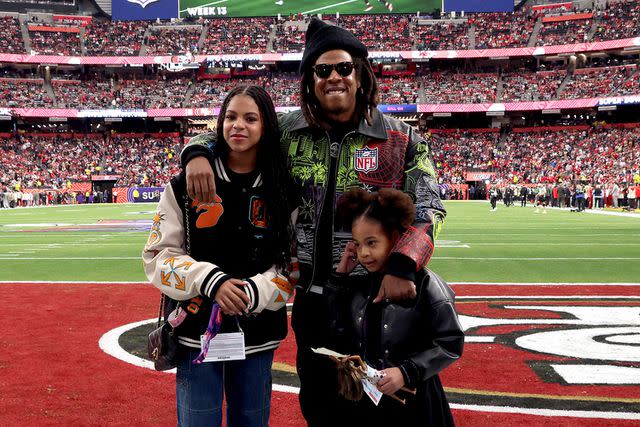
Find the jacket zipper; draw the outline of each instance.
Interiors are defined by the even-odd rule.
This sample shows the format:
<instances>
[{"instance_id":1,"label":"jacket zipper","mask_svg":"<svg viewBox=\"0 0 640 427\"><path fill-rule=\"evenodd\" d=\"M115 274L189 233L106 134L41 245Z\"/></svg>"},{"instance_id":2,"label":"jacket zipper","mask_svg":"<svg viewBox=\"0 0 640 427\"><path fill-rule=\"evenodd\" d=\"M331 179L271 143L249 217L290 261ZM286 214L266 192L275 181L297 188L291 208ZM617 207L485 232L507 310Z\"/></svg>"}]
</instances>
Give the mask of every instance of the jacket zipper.
<instances>
[{"instance_id":1,"label":"jacket zipper","mask_svg":"<svg viewBox=\"0 0 640 427\"><path fill-rule=\"evenodd\" d=\"M314 233L314 237L313 254L312 258L313 262L312 274L311 279L307 288L307 293L314 283L316 278L317 255L318 229L319 223L323 213L326 197L327 184L326 182L322 196L322 201ZM334 170L334 180L337 180L337 175L341 153L344 141L349 135L357 133L355 131L350 131L344 135L339 144L335 167ZM331 226L330 230L332 235L330 248L332 252L333 246L334 215L331 216ZM329 148L328 152L329 156L329 166L331 163L331 138L328 132L325 131L329 144ZM333 255L331 252L331 266L333 263ZM334 197L335 195L335 188L334 190Z\"/></svg>"}]
</instances>

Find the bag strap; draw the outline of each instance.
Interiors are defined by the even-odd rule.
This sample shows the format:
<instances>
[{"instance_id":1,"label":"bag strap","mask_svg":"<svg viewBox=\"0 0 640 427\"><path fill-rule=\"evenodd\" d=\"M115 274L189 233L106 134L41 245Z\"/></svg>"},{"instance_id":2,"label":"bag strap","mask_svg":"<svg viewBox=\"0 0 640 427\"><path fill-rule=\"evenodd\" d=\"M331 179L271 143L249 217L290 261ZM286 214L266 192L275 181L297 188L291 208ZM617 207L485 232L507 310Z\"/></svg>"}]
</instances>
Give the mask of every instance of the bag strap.
<instances>
[{"instance_id":1,"label":"bag strap","mask_svg":"<svg viewBox=\"0 0 640 427\"><path fill-rule=\"evenodd\" d=\"M191 250L190 232L189 219L189 198L187 194L184 194L184 217L185 239L185 244L186 254L190 256ZM158 313L157 327L160 327L162 324L162 319L163 315L166 316L164 312L166 297L164 293L161 293L159 308Z\"/></svg>"}]
</instances>

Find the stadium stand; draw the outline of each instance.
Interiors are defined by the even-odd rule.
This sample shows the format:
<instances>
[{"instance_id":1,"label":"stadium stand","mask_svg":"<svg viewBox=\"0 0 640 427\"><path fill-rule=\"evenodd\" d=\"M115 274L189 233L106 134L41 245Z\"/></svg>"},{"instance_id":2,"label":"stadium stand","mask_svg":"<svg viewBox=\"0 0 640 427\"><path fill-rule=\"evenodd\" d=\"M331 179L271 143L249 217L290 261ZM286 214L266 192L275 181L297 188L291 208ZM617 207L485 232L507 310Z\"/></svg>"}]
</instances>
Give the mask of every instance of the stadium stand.
<instances>
[{"instance_id":1,"label":"stadium stand","mask_svg":"<svg viewBox=\"0 0 640 427\"><path fill-rule=\"evenodd\" d=\"M602 51L522 58L434 59L420 63L378 51L427 51L563 45L586 41L606 41L640 36L640 4L632 0L590 7L588 2L580 2L580 7L559 7L537 11L526 6L512 13L485 13L438 20L406 15L341 15L334 21L357 34L371 51L376 51L374 68L378 77L380 105L389 107L410 105L401 117L419 125L422 132L429 132L442 184L463 185L468 171L489 171L502 182L553 183L562 180L587 180L593 183L629 182L640 170L640 131L634 97L640 94L639 56L636 50ZM177 171L176 156L186 135L211 129L216 120L183 109L217 108L230 88L240 84L257 84L265 87L278 107L295 108L300 102L297 63L248 60L241 55L301 52L308 17L268 18L199 18L191 21L113 22L95 16L85 28L76 23L56 24L44 19L20 22L17 15L0 18L0 53L25 53L25 45L37 54L92 56L120 57L171 55L173 68L163 63L137 67L117 66L42 63L6 64L0 70L0 188L47 188L62 191L97 174L119 175L118 187L161 186ZM588 107L550 108L551 117L540 117L540 107L534 113L497 111L495 120L486 108L494 103L577 101L587 100L593 100ZM182 56L234 54L234 60L216 59L202 67L184 70L181 66ZM628 96L622 101L600 113L598 98ZM60 132L36 130L46 121L61 121ZM52 116L46 110L24 111L34 109L61 108L75 119ZM75 118L78 110L86 110L97 119ZM446 107L443 118L436 118L440 107ZM631 123L626 128L604 123ZM130 120L128 114L149 117Z\"/></svg>"}]
</instances>

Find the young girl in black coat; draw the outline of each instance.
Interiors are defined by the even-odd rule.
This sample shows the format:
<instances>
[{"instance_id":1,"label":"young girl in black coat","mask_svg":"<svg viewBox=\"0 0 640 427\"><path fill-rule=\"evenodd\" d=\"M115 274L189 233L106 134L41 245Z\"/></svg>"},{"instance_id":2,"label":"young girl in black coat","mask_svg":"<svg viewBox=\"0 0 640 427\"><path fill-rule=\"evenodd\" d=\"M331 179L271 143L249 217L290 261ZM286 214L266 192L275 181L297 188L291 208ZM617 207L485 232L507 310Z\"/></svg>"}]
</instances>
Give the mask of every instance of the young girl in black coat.
<instances>
[{"instance_id":1,"label":"young girl in black coat","mask_svg":"<svg viewBox=\"0 0 640 427\"><path fill-rule=\"evenodd\" d=\"M459 358L463 350L464 335L454 307L454 293L442 279L427 269L421 269L416 275L417 299L403 302L371 302L378 292L387 259L398 239L414 222L415 208L410 197L399 190L382 189L376 194L357 189L345 193L339 201L338 214L344 227L352 232L353 242L349 243L336 270L344 285L341 309L345 310L348 320L346 329L353 347L348 349L351 353L360 355L368 365L382 372L384 376L377 382L377 387L384 395L376 407L368 397L361 399L357 406L362 425L450 426L454 424L450 409L438 375L441 371ZM364 276L349 275L359 263L369 273ZM404 405L397 399L391 399L392 395L406 399ZM415 390L415 394L406 390Z\"/></svg>"}]
</instances>

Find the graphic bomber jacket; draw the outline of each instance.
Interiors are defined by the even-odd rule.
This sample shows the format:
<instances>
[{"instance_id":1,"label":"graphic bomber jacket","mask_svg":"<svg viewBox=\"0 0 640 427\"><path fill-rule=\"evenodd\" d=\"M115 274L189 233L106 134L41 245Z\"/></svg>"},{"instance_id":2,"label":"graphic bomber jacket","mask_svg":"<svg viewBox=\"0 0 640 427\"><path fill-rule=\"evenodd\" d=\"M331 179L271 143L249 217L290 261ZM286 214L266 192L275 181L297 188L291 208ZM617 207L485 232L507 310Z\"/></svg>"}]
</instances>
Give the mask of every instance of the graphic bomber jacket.
<instances>
[{"instance_id":1,"label":"graphic bomber jacket","mask_svg":"<svg viewBox=\"0 0 640 427\"><path fill-rule=\"evenodd\" d=\"M316 235L321 218L330 215L333 223L332 246L332 271L338 264L345 245L351 238L350 233L341 232L341 225L335 222L336 203L342 193L357 187L372 192L382 188L395 188L403 191L411 196L416 206L416 222L401 238L393 249L387 269L388 273L414 280L416 272L426 266L434 250L434 239L442 225L446 212L439 196L435 170L427 141L406 123L375 110L370 127L363 119L355 131L346 134L342 141L331 143L329 134L324 130L310 127L300 110L279 116L279 122L282 133L281 144L291 176L302 190L296 221L297 256L300 263L300 286L306 288L319 278L329 277L332 272L319 272L313 270L318 256L315 249ZM180 154L183 167L193 158L202 155L214 159L215 134L203 134L193 138ZM321 206L328 186L329 170L332 150L337 157L334 206ZM365 274L363 267L359 267L351 274Z\"/></svg>"}]
</instances>

